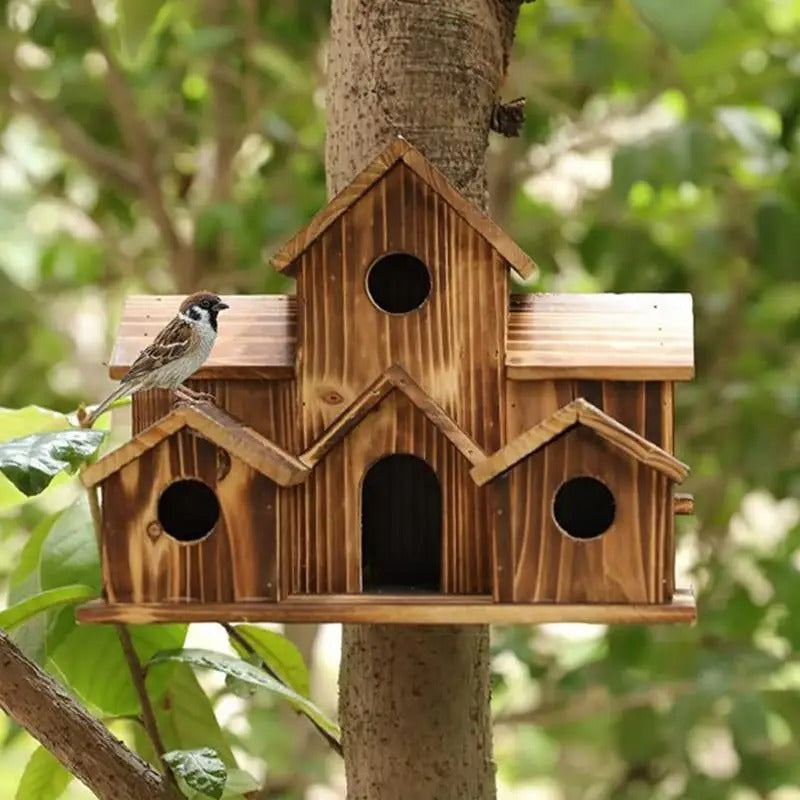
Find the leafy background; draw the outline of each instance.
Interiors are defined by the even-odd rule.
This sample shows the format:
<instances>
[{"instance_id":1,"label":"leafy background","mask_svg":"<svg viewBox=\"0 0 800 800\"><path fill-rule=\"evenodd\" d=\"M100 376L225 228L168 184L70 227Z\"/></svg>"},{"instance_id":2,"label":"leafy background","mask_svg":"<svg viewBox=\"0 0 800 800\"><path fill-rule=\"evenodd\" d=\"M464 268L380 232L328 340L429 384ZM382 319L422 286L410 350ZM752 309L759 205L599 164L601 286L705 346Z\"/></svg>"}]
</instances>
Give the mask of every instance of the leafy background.
<instances>
[{"instance_id":1,"label":"leafy background","mask_svg":"<svg viewBox=\"0 0 800 800\"><path fill-rule=\"evenodd\" d=\"M519 291L689 291L695 300L697 380L678 388L678 452L694 468L686 488L697 496L697 517L680 521L679 571L699 595L700 623L693 629L548 625L493 630L497 775L502 800L800 799L800 623L800 432L800 2L796 0L539 0L523 7L505 97L527 96L527 119L520 139L491 142L492 213L542 268L539 280ZM0 441L70 426L64 414L109 388L103 366L125 294L213 287L222 293L287 291L292 288L266 265L266 257L324 202L324 62L329 8L323 0L230 3L194 0L97 0L100 24L87 17L83 2L1 0L0 44L0 407ZM197 661L164 659L147 678L169 750L212 750L228 769L228 797L242 796L256 779L261 798L343 798L341 763L315 730L276 694L239 672L196 671ZM97 588L97 552L74 480L59 476L44 493L29 501L0 476L0 596L8 606L47 590ZM152 758L135 716L138 705L112 630L75 627L70 606L55 606L14 628L15 638L122 736ZM334 716L338 628L297 626L266 642L250 631L289 684ZM0 797L42 800L89 796L9 720L0 717ZM183 647L238 652L215 626L137 628L132 635L140 658ZM186 773L207 767L206 752L178 759Z\"/></svg>"}]
</instances>

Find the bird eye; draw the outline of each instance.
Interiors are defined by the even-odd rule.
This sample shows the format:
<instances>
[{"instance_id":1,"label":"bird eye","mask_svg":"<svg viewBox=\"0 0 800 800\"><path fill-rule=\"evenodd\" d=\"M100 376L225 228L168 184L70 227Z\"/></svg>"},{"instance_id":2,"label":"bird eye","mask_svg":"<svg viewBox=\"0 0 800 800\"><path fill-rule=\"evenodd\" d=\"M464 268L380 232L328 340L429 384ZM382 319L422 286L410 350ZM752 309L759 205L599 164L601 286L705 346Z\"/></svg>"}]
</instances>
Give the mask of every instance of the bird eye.
<instances>
[{"instance_id":1,"label":"bird eye","mask_svg":"<svg viewBox=\"0 0 800 800\"><path fill-rule=\"evenodd\" d=\"M208 309L210 306L210 301L206 299L202 301L201 305L204 309Z\"/></svg>"}]
</instances>

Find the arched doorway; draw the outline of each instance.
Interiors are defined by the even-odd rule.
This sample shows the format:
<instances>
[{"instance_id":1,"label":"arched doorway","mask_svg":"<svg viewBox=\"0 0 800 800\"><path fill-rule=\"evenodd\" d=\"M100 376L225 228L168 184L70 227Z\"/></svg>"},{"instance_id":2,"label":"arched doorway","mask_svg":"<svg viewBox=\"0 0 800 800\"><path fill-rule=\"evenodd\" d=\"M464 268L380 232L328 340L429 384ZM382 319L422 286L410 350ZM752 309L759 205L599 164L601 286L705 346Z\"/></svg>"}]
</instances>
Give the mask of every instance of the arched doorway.
<instances>
[{"instance_id":1,"label":"arched doorway","mask_svg":"<svg viewBox=\"0 0 800 800\"><path fill-rule=\"evenodd\" d=\"M441 588L442 512L441 486L435 472L424 460L408 454L393 454L380 459L368 469L363 478L361 492L362 556L362 591L367 592L440 592Z\"/></svg>"}]
</instances>

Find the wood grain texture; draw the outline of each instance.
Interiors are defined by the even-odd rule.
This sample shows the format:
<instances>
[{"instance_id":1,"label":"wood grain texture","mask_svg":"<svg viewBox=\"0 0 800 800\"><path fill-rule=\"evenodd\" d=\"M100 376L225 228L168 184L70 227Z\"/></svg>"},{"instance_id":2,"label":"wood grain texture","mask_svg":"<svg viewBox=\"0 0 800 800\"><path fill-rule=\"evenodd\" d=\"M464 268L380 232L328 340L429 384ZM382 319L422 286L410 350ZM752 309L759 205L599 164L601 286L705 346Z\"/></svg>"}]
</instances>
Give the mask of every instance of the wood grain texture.
<instances>
[{"instance_id":1,"label":"wood grain texture","mask_svg":"<svg viewBox=\"0 0 800 800\"><path fill-rule=\"evenodd\" d=\"M195 404L182 404L119 448L82 470L81 479L86 487L95 486L117 470L138 458L181 428L188 427L219 447L242 460L246 464L281 485L287 486L296 484L304 480L309 470L305 465L254 430L211 403L204 402Z\"/></svg>"},{"instance_id":2,"label":"wood grain texture","mask_svg":"<svg viewBox=\"0 0 800 800\"><path fill-rule=\"evenodd\" d=\"M638 461L659 471L676 481L682 480L688 472L688 468L668 453L581 398L576 398L515 438L505 446L474 467L470 474L481 486L547 445L574 425L584 426L593 430L607 442Z\"/></svg>"},{"instance_id":3,"label":"wood grain texture","mask_svg":"<svg viewBox=\"0 0 800 800\"><path fill-rule=\"evenodd\" d=\"M670 482L668 478L619 450L584 427L576 426L524 460L510 473L511 501L511 533L510 560L497 575L506 584L499 590L502 596L511 593L515 602L620 603L662 603L668 600L664 572L665 541L670 534L673 519ZM553 498L563 482L576 476L589 476L604 482L615 498L615 516L610 528L598 538L586 540L573 539L563 533L553 518Z\"/></svg>"},{"instance_id":4,"label":"wood grain texture","mask_svg":"<svg viewBox=\"0 0 800 800\"><path fill-rule=\"evenodd\" d=\"M230 602L255 599L274 600L278 597L277 565L278 561L277 501L275 484L238 458L229 456L210 442L184 428L161 441L108 476L101 484L103 514L101 556L105 596L111 602ZM163 531L158 518L158 501L163 490L177 478L196 478L215 490L220 506L220 519L211 533L199 542L189 544L178 542Z\"/></svg>"},{"instance_id":5,"label":"wood grain texture","mask_svg":"<svg viewBox=\"0 0 800 800\"><path fill-rule=\"evenodd\" d=\"M687 493L675 493L673 499L673 509L675 514L680 515L693 515L695 511L694 495Z\"/></svg>"},{"instance_id":6,"label":"wood grain texture","mask_svg":"<svg viewBox=\"0 0 800 800\"><path fill-rule=\"evenodd\" d=\"M410 377L400 366L391 367L362 393L347 410L343 412L309 449L299 457L300 461L310 467L319 462L331 448L344 439L350 431L395 388L403 393L441 432L472 465L479 464L486 458L486 454L480 448Z\"/></svg>"},{"instance_id":7,"label":"wood grain texture","mask_svg":"<svg viewBox=\"0 0 800 800\"><path fill-rule=\"evenodd\" d=\"M694 356L692 299L690 294L532 294L512 296L506 351L507 376L511 379L522 380L554 378L590 378L606 380L688 380L694 376Z\"/></svg>"},{"instance_id":8,"label":"wood grain texture","mask_svg":"<svg viewBox=\"0 0 800 800\"><path fill-rule=\"evenodd\" d=\"M291 378L294 374L296 337L295 322L295 297L283 295L225 296L230 308L220 315L218 336L210 357L194 376L198 378L220 378L253 380ZM159 332L175 315L183 297L175 295L149 296L134 295L126 299L109 365L110 376L116 380L122 377L142 350L150 344Z\"/></svg>"},{"instance_id":9,"label":"wood grain texture","mask_svg":"<svg viewBox=\"0 0 800 800\"><path fill-rule=\"evenodd\" d=\"M536 269L535 264L494 221L461 195L438 170L433 167L419 152L403 139L397 139L375 158L306 225L273 256L272 262L276 269L294 275L299 267L298 259L325 231L347 214L354 204L401 161L423 181L469 225L498 251L500 255L524 278L532 277Z\"/></svg>"},{"instance_id":10,"label":"wood grain texture","mask_svg":"<svg viewBox=\"0 0 800 800\"><path fill-rule=\"evenodd\" d=\"M503 371L508 295L507 265L495 249L402 162L397 164L350 207L349 211L304 250L298 261L298 297L304 298L298 309L298 379L303 447L308 448L369 386L376 376L399 364L438 406L483 449L496 450L502 442L505 383ZM421 307L405 315L388 314L375 307L365 288L366 273L378 255L393 252L409 253L426 263L432 278L432 293Z\"/></svg>"},{"instance_id":11,"label":"wood grain texture","mask_svg":"<svg viewBox=\"0 0 800 800\"><path fill-rule=\"evenodd\" d=\"M244 421L257 432L270 440L288 453L300 452L296 383L292 380L270 380L258 381L243 379L193 379L185 383L190 389L213 396L217 406L226 410L231 416ZM174 406L172 393L161 390L151 390L138 393L132 398L132 433L136 435L168 415Z\"/></svg>"},{"instance_id":12,"label":"wood grain texture","mask_svg":"<svg viewBox=\"0 0 800 800\"><path fill-rule=\"evenodd\" d=\"M469 478L470 462L401 389L395 387L342 439L338 440L316 465L306 482L289 493L298 504L298 517L293 523L300 534L291 541L291 571L289 589L290 593L353 593L361 591L361 483L367 469L386 454L407 453L421 458L433 468L440 480L443 506L442 535L442 588L444 592L460 594L491 594L491 544L494 519L488 498Z\"/></svg>"},{"instance_id":13,"label":"wood grain texture","mask_svg":"<svg viewBox=\"0 0 800 800\"><path fill-rule=\"evenodd\" d=\"M630 624L693 623L698 615L692 591L682 590L669 602L661 604L600 604L548 603L530 604L492 603L489 597L481 601L473 597L403 597L340 595L293 597L276 604L243 602L232 604L214 604L202 603L177 605L165 603L141 604L110 604L95 600L76 609L76 616L81 623L120 622L133 624L177 621L200 622L218 621L241 622L326 623L330 622L392 624L537 624L557 622L575 622L605 624Z\"/></svg>"},{"instance_id":14,"label":"wood grain texture","mask_svg":"<svg viewBox=\"0 0 800 800\"><path fill-rule=\"evenodd\" d=\"M693 330L691 296L678 294L559 294L511 295L508 320L506 364L507 377L512 380L554 379L635 380L669 381L690 379L693 375ZM297 342L297 298L287 295L232 295L225 298L231 307L221 318L219 336L209 360L194 376L200 379L280 380L294 377ZM126 301L110 361L111 378L121 378L136 357L171 318L182 297L170 296L131 296ZM647 313L655 303L660 310L654 317Z\"/></svg>"}]
</instances>

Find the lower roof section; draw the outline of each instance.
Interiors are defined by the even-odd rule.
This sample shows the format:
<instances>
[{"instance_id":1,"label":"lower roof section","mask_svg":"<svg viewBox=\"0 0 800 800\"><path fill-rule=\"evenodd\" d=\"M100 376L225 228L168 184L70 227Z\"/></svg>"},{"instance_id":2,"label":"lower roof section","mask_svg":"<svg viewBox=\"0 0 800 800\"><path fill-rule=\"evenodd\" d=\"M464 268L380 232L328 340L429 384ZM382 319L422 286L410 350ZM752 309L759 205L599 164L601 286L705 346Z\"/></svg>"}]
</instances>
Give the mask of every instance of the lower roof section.
<instances>
[{"instance_id":1,"label":"lower roof section","mask_svg":"<svg viewBox=\"0 0 800 800\"><path fill-rule=\"evenodd\" d=\"M251 601L219 604L195 602L138 604L126 603L110 604L98 599L76 609L76 618L83 623L233 622L336 623L421 624L535 624L559 622L574 622L608 624L627 624L694 623L697 615L694 597L690 590L677 590L671 602L663 604L589 604L549 603L525 604L494 603L489 596L405 594L293 596L277 603Z\"/></svg>"},{"instance_id":2,"label":"lower roof section","mask_svg":"<svg viewBox=\"0 0 800 800\"><path fill-rule=\"evenodd\" d=\"M511 295L505 359L508 379L582 378L604 380L690 380L694 374L694 343L692 301L690 294L539 294ZM195 377L199 378L256 379L285 379L294 376L296 341L296 304L294 295L232 295L224 298L231 308L221 315L219 336L211 356ZM176 312L182 296L132 296L127 298L109 366L111 378L120 378Z\"/></svg>"}]
</instances>

